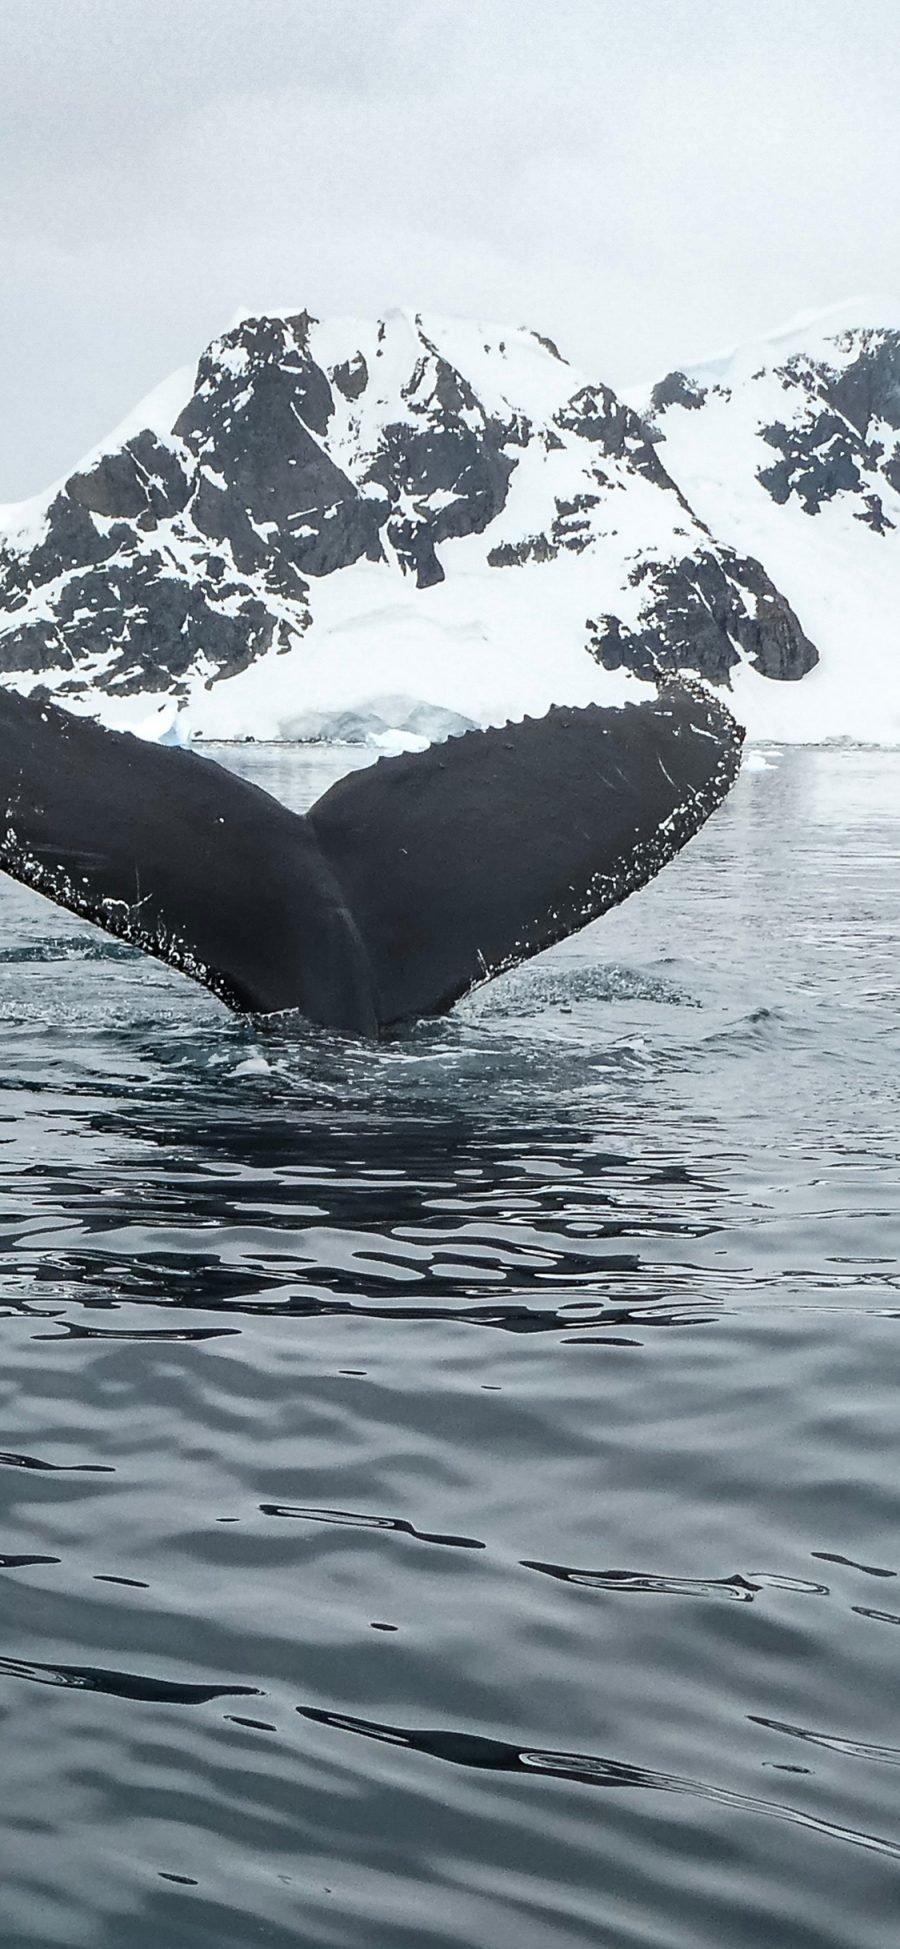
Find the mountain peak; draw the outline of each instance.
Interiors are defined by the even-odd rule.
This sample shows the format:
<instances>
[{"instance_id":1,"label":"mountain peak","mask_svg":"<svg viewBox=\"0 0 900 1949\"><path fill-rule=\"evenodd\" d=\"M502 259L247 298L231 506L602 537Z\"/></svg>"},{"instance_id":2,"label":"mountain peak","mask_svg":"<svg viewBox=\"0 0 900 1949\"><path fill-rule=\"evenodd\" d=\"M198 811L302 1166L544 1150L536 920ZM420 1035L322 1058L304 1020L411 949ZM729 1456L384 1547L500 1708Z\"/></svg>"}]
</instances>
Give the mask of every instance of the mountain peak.
<instances>
[{"instance_id":1,"label":"mountain peak","mask_svg":"<svg viewBox=\"0 0 900 1949\"><path fill-rule=\"evenodd\" d=\"M116 723L146 724L178 707L182 731L197 734L322 735L324 727L379 720L378 736L423 736L416 724L500 721L562 697L573 703L619 699L678 672L731 688L750 719L775 692L797 692L817 663L821 612L784 544L793 515L842 512L843 530L871 549L900 522L900 336L889 324L849 323L839 307L803 332L796 326L722 360L668 375L637 403L571 367L544 333L394 308L379 319L321 318L302 307L239 314L203 352L195 372L166 382L46 498L11 517L0 553L0 662L8 682L49 690ZM384 698L409 699L401 727L384 724Z\"/></svg>"}]
</instances>

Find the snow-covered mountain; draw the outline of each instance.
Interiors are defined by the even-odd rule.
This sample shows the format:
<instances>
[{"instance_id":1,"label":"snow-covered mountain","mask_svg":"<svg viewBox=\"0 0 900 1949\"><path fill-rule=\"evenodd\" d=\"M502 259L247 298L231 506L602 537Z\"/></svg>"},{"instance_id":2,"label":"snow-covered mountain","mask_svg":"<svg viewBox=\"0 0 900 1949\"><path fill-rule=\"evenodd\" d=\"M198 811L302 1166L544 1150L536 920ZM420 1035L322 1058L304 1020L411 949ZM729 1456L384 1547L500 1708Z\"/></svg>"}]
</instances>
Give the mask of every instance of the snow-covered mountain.
<instances>
[{"instance_id":1,"label":"snow-covered mountain","mask_svg":"<svg viewBox=\"0 0 900 1949\"><path fill-rule=\"evenodd\" d=\"M392 313L380 322L317 322L306 313L244 318L148 400L51 495L0 513L0 675L21 689L43 685L72 706L146 732L211 737L372 735L387 747L566 703L641 697L659 672L683 670L730 689L750 732L803 738L900 735L890 575L900 587L900 331L837 319L693 371L671 374L631 404L576 371L538 333Z\"/></svg>"},{"instance_id":2,"label":"snow-covered mountain","mask_svg":"<svg viewBox=\"0 0 900 1949\"><path fill-rule=\"evenodd\" d=\"M759 556L817 647L819 660L800 685L748 692L743 669L733 673L737 711L756 733L803 742L838 736L900 743L900 307L853 303L797 322L780 334L684 372L673 372L634 401L651 422L661 458L701 520L708 520L725 545Z\"/></svg>"}]
</instances>

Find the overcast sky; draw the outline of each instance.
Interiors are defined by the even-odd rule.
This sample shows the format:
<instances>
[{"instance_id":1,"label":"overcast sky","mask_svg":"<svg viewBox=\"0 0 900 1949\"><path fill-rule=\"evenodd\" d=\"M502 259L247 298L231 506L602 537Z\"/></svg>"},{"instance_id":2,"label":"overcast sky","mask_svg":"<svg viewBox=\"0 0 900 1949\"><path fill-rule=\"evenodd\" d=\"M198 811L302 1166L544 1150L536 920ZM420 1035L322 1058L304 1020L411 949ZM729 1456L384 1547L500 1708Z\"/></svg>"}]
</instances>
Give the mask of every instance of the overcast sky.
<instances>
[{"instance_id":1,"label":"overcast sky","mask_svg":"<svg viewBox=\"0 0 900 1949\"><path fill-rule=\"evenodd\" d=\"M367 314L398 304L536 326L593 375L624 385L778 325L796 312L867 292L899 294L900 10L896 0L0 0L0 167L3 252L0 499L25 498L71 467L159 378L190 360L238 309L284 305Z\"/></svg>"}]
</instances>

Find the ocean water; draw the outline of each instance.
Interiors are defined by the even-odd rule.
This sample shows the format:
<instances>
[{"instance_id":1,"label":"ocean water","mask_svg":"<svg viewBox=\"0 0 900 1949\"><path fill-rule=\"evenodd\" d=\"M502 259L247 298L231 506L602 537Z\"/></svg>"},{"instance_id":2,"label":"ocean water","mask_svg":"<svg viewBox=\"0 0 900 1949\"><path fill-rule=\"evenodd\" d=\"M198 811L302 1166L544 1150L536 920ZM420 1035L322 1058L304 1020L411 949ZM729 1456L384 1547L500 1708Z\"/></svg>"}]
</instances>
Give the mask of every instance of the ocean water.
<instances>
[{"instance_id":1,"label":"ocean water","mask_svg":"<svg viewBox=\"0 0 900 1949\"><path fill-rule=\"evenodd\" d=\"M900 758L850 749L772 753L656 883L564 948L376 1049L310 1029L288 1038L228 1016L209 996L5 881L0 886L0 1943L8 1949L639 1949L882 1949L900 1939L900 1026ZM297 806L318 795L349 754L256 748L220 755Z\"/></svg>"}]
</instances>

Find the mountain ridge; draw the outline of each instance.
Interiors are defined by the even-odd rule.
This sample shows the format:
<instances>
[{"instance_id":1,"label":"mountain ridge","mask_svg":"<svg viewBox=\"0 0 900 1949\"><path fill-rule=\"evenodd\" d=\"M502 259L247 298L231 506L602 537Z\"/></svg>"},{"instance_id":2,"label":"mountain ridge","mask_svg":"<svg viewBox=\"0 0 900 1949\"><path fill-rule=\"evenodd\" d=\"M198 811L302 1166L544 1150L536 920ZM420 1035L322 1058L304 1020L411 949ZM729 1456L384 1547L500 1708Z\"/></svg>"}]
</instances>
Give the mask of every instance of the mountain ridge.
<instances>
[{"instance_id":1,"label":"mountain ridge","mask_svg":"<svg viewBox=\"0 0 900 1949\"><path fill-rule=\"evenodd\" d=\"M758 365L759 347L670 374L627 399L571 366L551 339L534 331L393 311L379 321L319 320L305 311L243 316L205 349L197 366L166 381L47 495L0 513L0 676L22 690L41 686L71 707L145 733L190 736L327 736L349 717L364 736L372 700L399 699L437 736L443 719L487 724L557 703L639 699L661 676L698 676L721 689L756 735L841 736L852 651L834 640L825 585L835 552L873 585L862 719L885 689L893 653L888 596L900 567L891 538L900 523L900 332L889 326L806 327ZM386 725L382 716L370 735L423 737L411 724ZM859 533L888 552L861 554Z\"/></svg>"}]
</instances>

